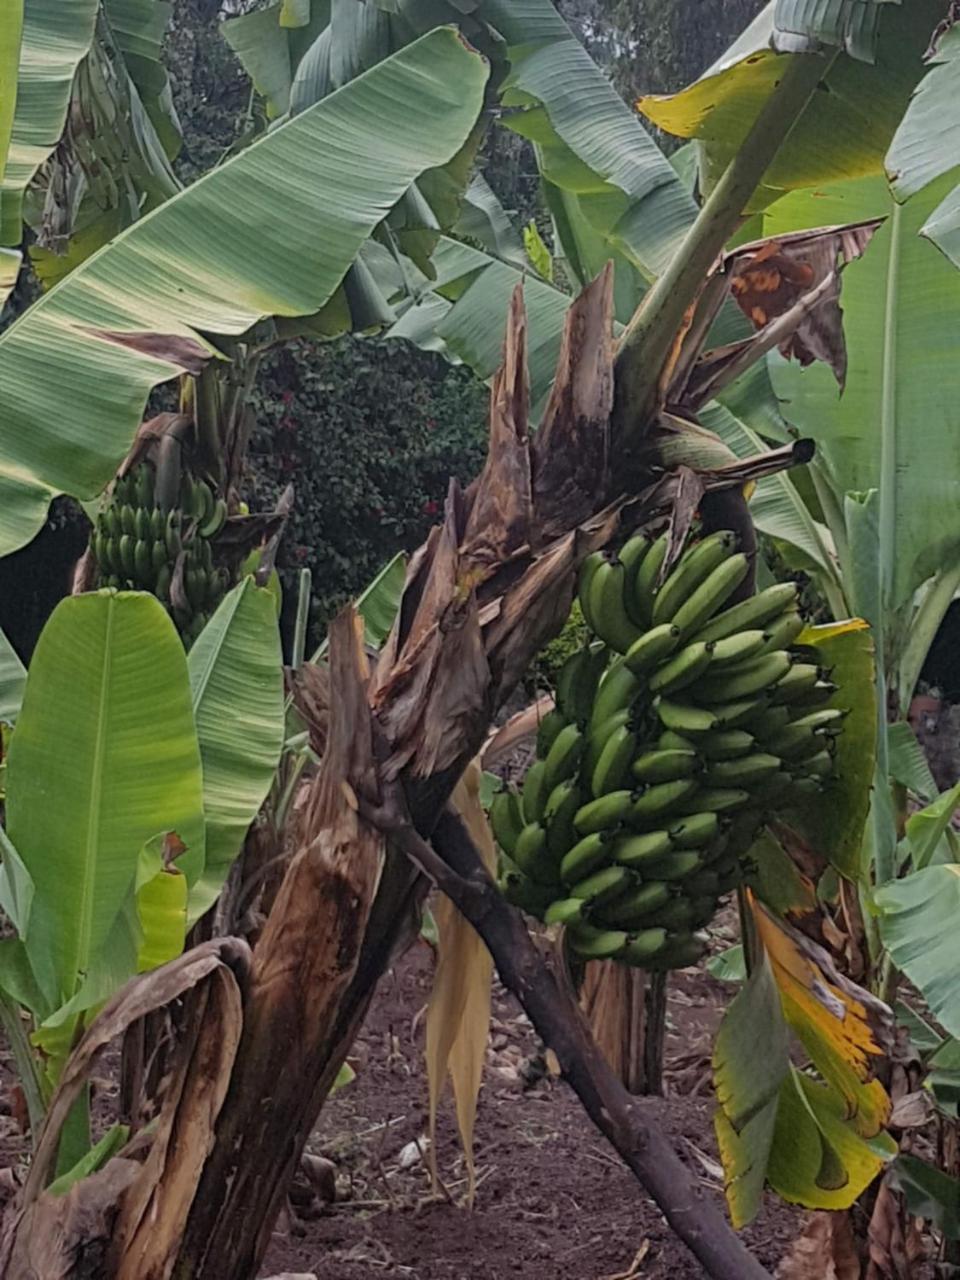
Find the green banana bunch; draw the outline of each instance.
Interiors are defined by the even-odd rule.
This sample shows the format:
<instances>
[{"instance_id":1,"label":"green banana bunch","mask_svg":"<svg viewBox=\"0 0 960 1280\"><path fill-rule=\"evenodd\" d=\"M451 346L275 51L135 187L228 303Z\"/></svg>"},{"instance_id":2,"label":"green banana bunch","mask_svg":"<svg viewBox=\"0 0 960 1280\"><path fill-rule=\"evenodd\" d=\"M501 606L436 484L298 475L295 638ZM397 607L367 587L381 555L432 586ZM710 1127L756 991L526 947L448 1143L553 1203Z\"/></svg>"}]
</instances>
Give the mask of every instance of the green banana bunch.
<instances>
[{"instance_id":1,"label":"green banana bunch","mask_svg":"<svg viewBox=\"0 0 960 1280\"><path fill-rule=\"evenodd\" d=\"M835 768L835 741L846 713L834 703L838 690L818 664L815 650L796 646L804 628L794 583L778 584L733 605L728 603L750 569L733 533L721 530L696 541L667 566L668 537L634 536L617 553L593 553L582 564L577 588L584 617L597 639L567 659L558 677L555 708L540 722L536 758L527 771L521 792L509 787L494 796L489 818L501 853L498 881L510 901L564 931L572 951L585 959L610 958L655 970L694 963L703 952L704 938L695 932L710 922L721 896L737 886L751 865L747 856L772 805L789 810L829 787Z\"/></svg>"},{"instance_id":2,"label":"green banana bunch","mask_svg":"<svg viewBox=\"0 0 960 1280\"><path fill-rule=\"evenodd\" d=\"M167 607L187 644L196 639L231 583L229 573L215 567L210 542L221 530L227 517L227 503L216 496L208 483L184 474L172 495L180 504L170 506L169 485L160 482L153 461L145 460L115 481L109 498L100 511L90 541L102 587L150 591ZM176 606L170 597L174 574L181 556L183 593Z\"/></svg>"}]
</instances>

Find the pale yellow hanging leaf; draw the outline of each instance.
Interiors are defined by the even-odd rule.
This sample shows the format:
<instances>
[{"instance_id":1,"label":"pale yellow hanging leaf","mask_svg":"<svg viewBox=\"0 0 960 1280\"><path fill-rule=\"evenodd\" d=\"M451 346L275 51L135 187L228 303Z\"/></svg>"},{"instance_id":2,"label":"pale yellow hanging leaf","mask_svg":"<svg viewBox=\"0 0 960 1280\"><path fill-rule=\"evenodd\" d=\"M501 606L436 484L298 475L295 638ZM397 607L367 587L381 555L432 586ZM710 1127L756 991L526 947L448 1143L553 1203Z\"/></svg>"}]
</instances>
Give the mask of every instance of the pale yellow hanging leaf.
<instances>
[{"instance_id":1,"label":"pale yellow hanging leaf","mask_svg":"<svg viewBox=\"0 0 960 1280\"><path fill-rule=\"evenodd\" d=\"M437 929L437 965L426 1020L426 1064L429 1084L430 1166L435 1190L439 1185L436 1161L436 1113L448 1071L453 1085L458 1124L468 1175L467 1203L472 1205L475 1192L475 1170L473 1158L473 1133L490 1021L492 960L482 940L447 897L441 895L434 912ZM476 760L469 765L451 798L488 870L495 870L496 849L480 799L481 767Z\"/></svg>"}]
</instances>

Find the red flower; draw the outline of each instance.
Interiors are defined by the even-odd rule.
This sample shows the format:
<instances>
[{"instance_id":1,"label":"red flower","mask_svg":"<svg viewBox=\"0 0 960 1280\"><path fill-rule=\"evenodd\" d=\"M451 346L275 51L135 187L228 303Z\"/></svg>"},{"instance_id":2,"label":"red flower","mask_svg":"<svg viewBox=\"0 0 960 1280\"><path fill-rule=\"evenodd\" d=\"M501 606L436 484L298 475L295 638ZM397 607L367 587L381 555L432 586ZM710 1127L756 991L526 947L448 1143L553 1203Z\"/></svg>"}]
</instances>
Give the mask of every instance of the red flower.
<instances>
[{"instance_id":1,"label":"red flower","mask_svg":"<svg viewBox=\"0 0 960 1280\"><path fill-rule=\"evenodd\" d=\"M293 400L294 396L292 391L288 389L283 391L281 395L282 402L285 404L290 404Z\"/></svg>"},{"instance_id":2,"label":"red flower","mask_svg":"<svg viewBox=\"0 0 960 1280\"><path fill-rule=\"evenodd\" d=\"M423 504L422 509L423 514L431 516L435 515L439 512L439 507L437 502L433 500L428 500Z\"/></svg>"}]
</instances>

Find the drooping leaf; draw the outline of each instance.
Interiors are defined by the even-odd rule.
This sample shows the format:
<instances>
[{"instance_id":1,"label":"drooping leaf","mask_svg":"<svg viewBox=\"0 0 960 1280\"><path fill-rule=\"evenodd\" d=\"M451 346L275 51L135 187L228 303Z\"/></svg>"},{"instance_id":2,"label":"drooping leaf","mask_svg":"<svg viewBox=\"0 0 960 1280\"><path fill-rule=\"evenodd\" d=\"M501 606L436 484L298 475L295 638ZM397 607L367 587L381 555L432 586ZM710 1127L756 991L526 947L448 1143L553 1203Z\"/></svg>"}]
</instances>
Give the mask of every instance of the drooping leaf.
<instances>
[{"instance_id":1,"label":"drooping leaf","mask_svg":"<svg viewBox=\"0 0 960 1280\"><path fill-rule=\"evenodd\" d=\"M1 630L0 633L0 721L10 725L15 723L22 699L26 678L26 670L18 655Z\"/></svg>"},{"instance_id":2,"label":"drooping leaf","mask_svg":"<svg viewBox=\"0 0 960 1280\"><path fill-rule=\"evenodd\" d=\"M549 283L553 283L554 274L553 269L553 260L549 250L541 237L535 221L531 220L523 229L523 237L526 254L530 264L539 276Z\"/></svg>"},{"instance_id":3,"label":"drooping leaf","mask_svg":"<svg viewBox=\"0 0 960 1280\"><path fill-rule=\"evenodd\" d=\"M893 1186L900 1191L910 1214L930 1220L935 1228L949 1239L960 1239L960 1181L916 1156L905 1153L898 1156L891 1166L890 1175Z\"/></svg>"},{"instance_id":4,"label":"drooping leaf","mask_svg":"<svg viewBox=\"0 0 960 1280\"><path fill-rule=\"evenodd\" d=\"M90 47L99 0L23 0L19 63L10 139L0 192L0 245L18 246L22 238L22 199L27 186L59 141L63 129L74 73ZM9 20L5 7L2 39L15 39L16 13ZM9 100L11 81L3 77L3 97Z\"/></svg>"},{"instance_id":5,"label":"drooping leaf","mask_svg":"<svg viewBox=\"0 0 960 1280\"><path fill-rule=\"evenodd\" d=\"M952 1036L960 1037L960 988L956 980L960 956L960 939L956 927L960 905L960 864L932 865L876 889L875 899L878 909L881 938L893 962L923 995L933 1015Z\"/></svg>"},{"instance_id":6,"label":"drooping leaf","mask_svg":"<svg viewBox=\"0 0 960 1280\"><path fill-rule=\"evenodd\" d=\"M794 124L767 173L751 207L760 208L784 192L883 172L883 158L923 70L922 56L943 10L939 0L914 0L909 4L883 4L875 8L878 25L873 63L843 55L824 67L823 89L814 94ZM702 178L709 190L740 145L783 71L786 56L774 48L776 4L769 4L740 37L701 78L677 94L640 98L639 109L660 128L681 137L702 140ZM819 4L819 14L839 16L840 3ZM835 221L828 217L814 217L806 226L821 226ZM844 4L846 12L869 7Z\"/></svg>"},{"instance_id":7,"label":"drooping leaf","mask_svg":"<svg viewBox=\"0 0 960 1280\"><path fill-rule=\"evenodd\" d=\"M926 217L945 190L941 181L903 206L894 204L882 179L869 179L793 194L770 208L764 220L764 233L775 234L802 226L888 215L866 253L844 270L843 306L849 358L846 386L841 399L829 371L822 364L804 370L771 358L771 375L788 421L817 440L819 457L837 494L879 492L880 575L883 611L895 610L909 600L924 580L952 561L960 539L939 513L950 503L960 468L960 440L955 429L955 402L951 386L955 349L960 337L960 277L932 246L917 235Z\"/></svg>"},{"instance_id":8,"label":"drooping leaf","mask_svg":"<svg viewBox=\"0 0 960 1280\"><path fill-rule=\"evenodd\" d=\"M455 233L464 239L477 242L496 256L522 269L525 264L525 256L522 240L496 196L482 175L478 173L472 179L465 192L462 206Z\"/></svg>"},{"instance_id":9,"label":"drooping leaf","mask_svg":"<svg viewBox=\"0 0 960 1280\"><path fill-rule=\"evenodd\" d=\"M166 612L152 595L128 592L99 592L66 598L57 607L40 636L33 658L8 763L7 828L36 888L25 943L40 986L53 1008L72 997L84 981L132 893L141 847L160 831L175 831L188 848L179 865L188 877L197 877L204 864L204 841L200 759L183 646Z\"/></svg>"},{"instance_id":10,"label":"drooping leaf","mask_svg":"<svg viewBox=\"0 0 960 1280\"><path fill-rule=\"evenodd\" d=\"M757 933L767 954L780 996L785 1019L800 1040L820 1074L836 1093L843 1116L863 1137L872 1138L879 1132L889 1116L890 1100L875 1072L891 1042L892 1017L887 1007L838 973L827 953L800 933L795 933L754 902L753 917Z\"/></svg>"},{"instance_id":11,"label":"drooping leaf","mask_svg":"<svg viewBox=\"0 0 960 1280\"><path fill-rule=\"evenodd\" d=\"M139 221L78 269L0 336L0 548L9 552L39 529L50 496L63 490L85 500L99 493L130 446L150 388L215 354L202 334L241 333L264 315L312 315L331 298L364 240L420 173L450 160L471 133L480 105L488 68L453 32L445 29L431 33L260 140Z\"/></svg>"},{"instance_id":12,"label":"drooping leaf","mask_svg":"<svg viewBox=\"0 0 960 1280\"><path fill-rule=\"evenodd\" d=\"M104 8L114 37L139 96L167 156L172 159L176 156L182 143L182 134L162 54L165 33L171 18L173 5L167 0L104 0Z\"/></svg>"},{"instance_id":13,"label":"drooping leaf","mask_svg":"<svg viewBox=\"0 0 960 1280\"><path fill-rule=\"evenodd\" d=\"M788 821L801 832L817 853L829 860L842 874L855 881L859 876L863 833L869 811L876 753L877 725L873 635L861 622L806 628L796 643L816 646L822 667L832 670L832 681L839 686L831 704L848 711L836 747L836 775L821 796L789 814Z\"/></svg>"},{"instance_id":14,"label":"drooping leaf","mask_svg":"<svg viewBox=\"0 0 960 1280\"><path fill-rule=\"evenodd\" d=\"M753 1219L759 1209L775 1130L780 1090L789 1069L788 1035L773 974L766 957L762 955L751 976L729 1006L720 1025L713 1053L714 1077L718 1106L714 1121L725 1174L725 1191L733 1225L738 1229Z\"/></svg>"},{"instance_id":15,"label":"drooping leaf","mask_svg":"<svg viewBox=\"0 0 960 1280\"><path fill-rule=\"evenodd\" d=\"M490 1023L492 960L482 940L449 899L442 895L436 905L437 965L426 1016L426 1062L429 1085L430 1137L430 1157L433 1180L437 1182L436 1151L436 1125L437 1109L448 1071L453 1085L459 1130L468 1176L467 1202L472 1202L475 1188L473 1131ZM481 769L476 761L469 765L453 793L453 801L487 869L492 872L496 864L496 848L480 798Z\"/></svg>"},{"instance_id":16,"label":"drooping leaf","mask_svg":"<svg viewBox=\"0 0 960 1280\"><path fill-rule=\"evenodd\" d=\"M284 733L284 701L281 645L273 598L268 590L257 587L249 576L227 594L189 652L188 665L203 771L203 796L206 825L206 859L201 877L190 889L190 922L196 920L214 902L240 849L247 830L269 790L280 758Z\"/></svg>"},{"instance_id":17,"label":"drooping leaf","mask_svg":"<svg viewBox=\"0 0 960 1280\"><path fill-rule=\"evenodd\" d=\"M838 1210L849 1207L896 1153L898 1145L884 1133L866 1142L845 1119L842 1097L792 1067L781 1088L775 1133L767 1170L770 1186L784 1199L807 1207Z\"/></svg>"},{"instance_id":18,"label":"drooping leaf","mask_svg":"<svg viewBox=\"0 0 960 1280\"><path fill-rule=\"evenodd\" d=\"M882 6L891 0L840 0L776 0L773 16L774 29L773 38L774 48L789 51L797 51L824 45L843 49L854 57L872 62L875 56Z\"/></svg>"}]
</instances>

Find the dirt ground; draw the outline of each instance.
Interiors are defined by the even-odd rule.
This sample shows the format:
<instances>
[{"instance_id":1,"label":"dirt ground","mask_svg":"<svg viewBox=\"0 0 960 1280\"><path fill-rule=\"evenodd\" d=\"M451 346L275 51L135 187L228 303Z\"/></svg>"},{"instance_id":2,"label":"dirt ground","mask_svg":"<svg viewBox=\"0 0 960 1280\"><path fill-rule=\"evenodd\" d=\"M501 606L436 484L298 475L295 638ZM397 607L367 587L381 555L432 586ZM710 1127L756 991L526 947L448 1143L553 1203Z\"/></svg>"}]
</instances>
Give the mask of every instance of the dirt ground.
<instances>
[{"instance_id":1,"label":"dirt ground","mask_svg":"<svg viewBox=\"0 0 960 1280\"><path fill-rule=\"evenodd\" d=\"M262 1274L312 1272L321 1280L609 1280L691 1280L704 1274L587 1118L569 1088L545 1074L537 1041L519 1007L498 987L475 1143L479 1188L472 1212L456 1205L466 1186L449 1097L443 1109L438 1146L439 1167L452 1203L431 1201L428 1171L420 1154L427 1130L427 1088L423 1062L423 1012L429 992L432 961L428 946L420 944L385 978L351 1059L358 1076L328 1104L310 1148L337 1162L339 1201L308 1222L291 1213L277 1231ZM678 1150L706 1187L719 1196L720 1174L712 1125L709 1044L729 989L701 973L678 974L671 984L667 1060L667 1098L651 1103ZM797 1231L798 1215L772 1198L746 1236L751 1248L772 1270Z\"/></svg>"},{"instance_id":2,"label":"dirt ground","mask_svg":"<svg viewBox=\"0 0 960 1280\"><path fill-rule=\"evenodd\" d=\"M475 1139L478 1192L473 1211L461 1206L466 1181L449 1094L442 1107L437 1156L448 1199L433 1199L423 1150L427 1131L427 1085L423 1062L423 1016L430 989L433 955L422 941L385 977L350 1059L357 1076L328 1103L309 1148L335 1162L337 1202L290 1205L278 1224L261 1276L307 1273L321 1280L662 1280L692 1280L705 1274L589 1121L570 1089L547 1073L538 1042L520 1008L498 985ZM671 978L666 1063L667 1098L649 1103L675 1146L709 1192L720 1198L721 1175L713 1132L709 1056L714 1030L731 989L700 972L686 971ZM30 1145L21 1130L12 1064L5 1049L0 1054L0 1205L13 1193ZM745 1237L758 1258L772 1270L797 1232L798 1214L771 1198ZM115 1090L115 1054L102 1063L97 1081L101 1109Z\"/></svg>"}]
</instances>

